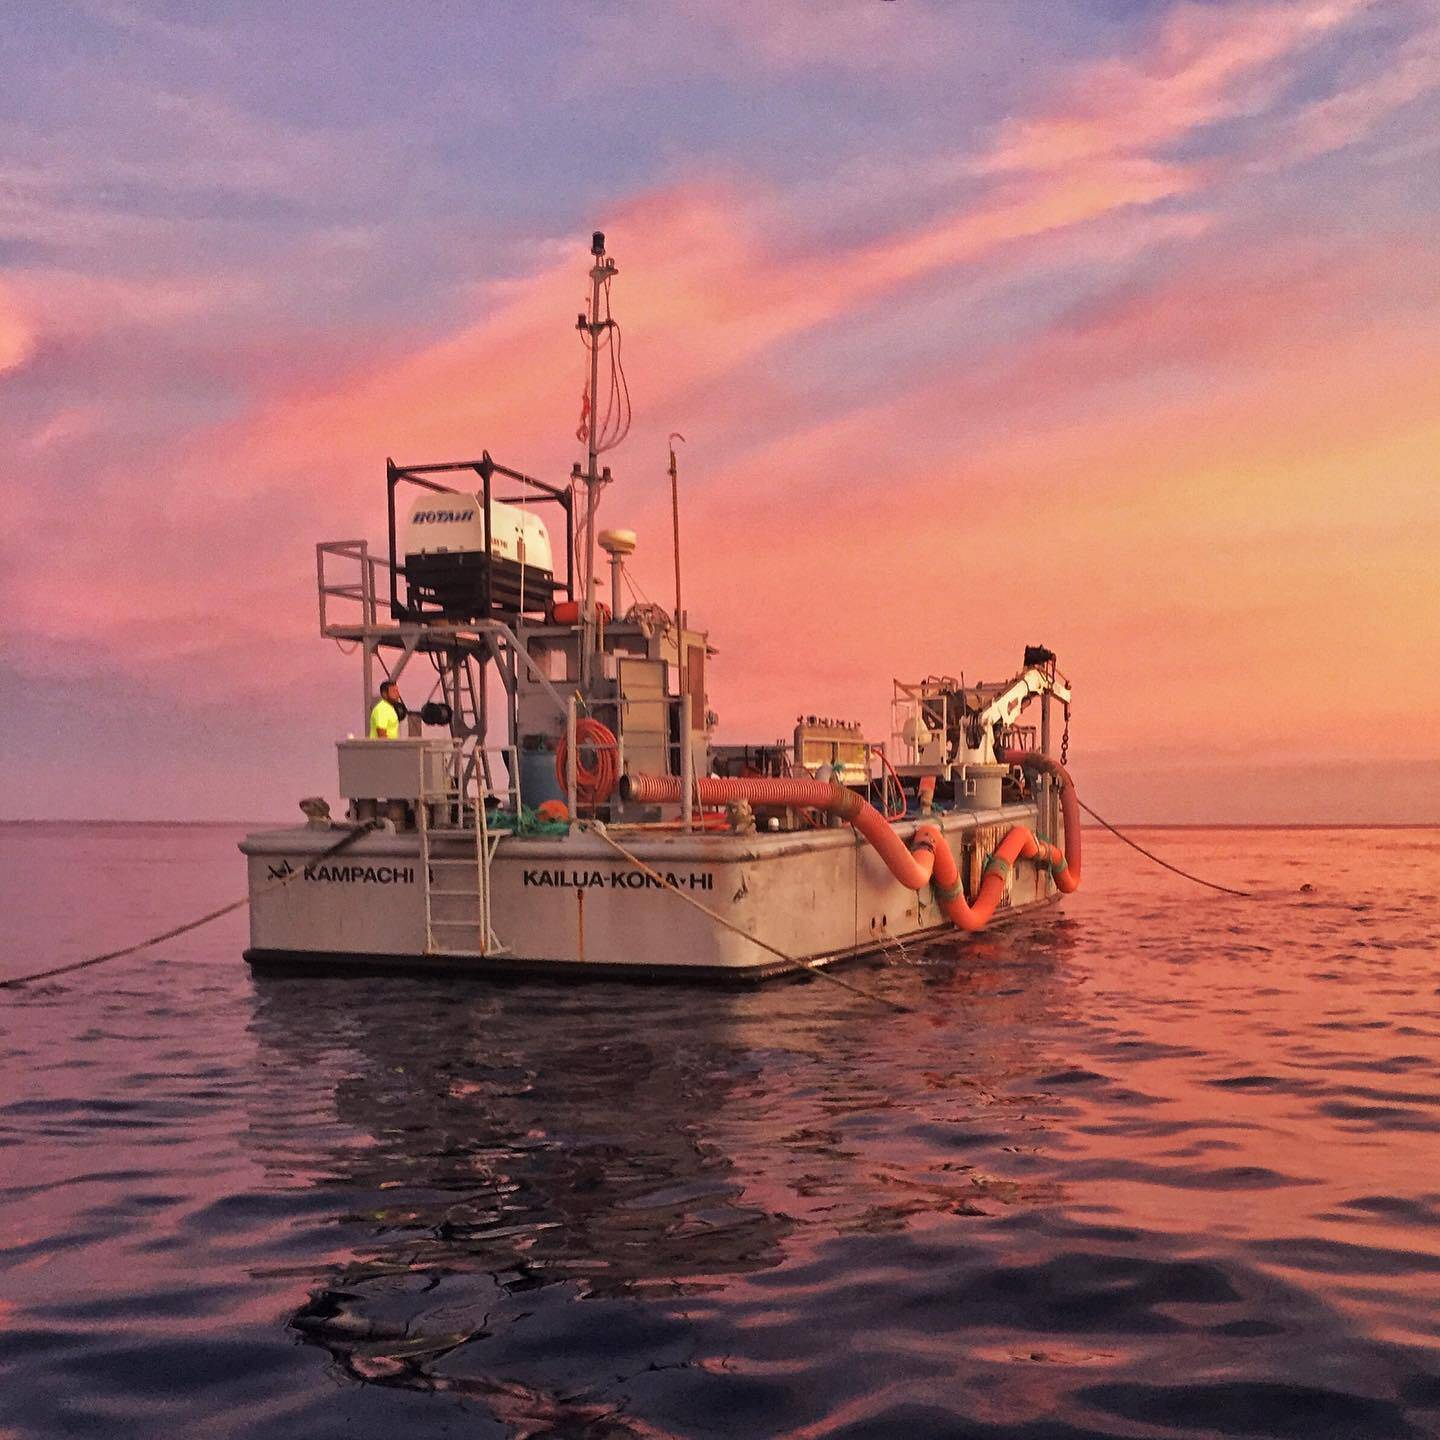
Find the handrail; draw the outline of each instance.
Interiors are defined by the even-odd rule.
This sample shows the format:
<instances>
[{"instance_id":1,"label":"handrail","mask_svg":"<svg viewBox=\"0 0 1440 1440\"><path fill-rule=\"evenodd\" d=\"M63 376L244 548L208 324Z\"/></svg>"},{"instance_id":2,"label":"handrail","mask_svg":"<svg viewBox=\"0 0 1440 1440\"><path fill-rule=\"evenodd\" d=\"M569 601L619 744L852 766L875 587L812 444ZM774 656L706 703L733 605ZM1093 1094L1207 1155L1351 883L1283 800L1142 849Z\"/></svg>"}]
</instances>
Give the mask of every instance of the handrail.
<instances>
[{"instance_id":1,"label":"handrail","mask_svg":"<svg viewBox=\"0 0 1440 1440\"><path fill-rule=\"evenodd\" d=\"M317 586L321 634L331 636L327 598L357 601L361 605L362 623L369 628L377 623L377 597L376 571L393 569L388 559L370 554L368 540L319 541L316 546ZM340 583L327 583L326 556L341 560L355 562L359 567L359 580Z\"/></svg>"}]
</instances>

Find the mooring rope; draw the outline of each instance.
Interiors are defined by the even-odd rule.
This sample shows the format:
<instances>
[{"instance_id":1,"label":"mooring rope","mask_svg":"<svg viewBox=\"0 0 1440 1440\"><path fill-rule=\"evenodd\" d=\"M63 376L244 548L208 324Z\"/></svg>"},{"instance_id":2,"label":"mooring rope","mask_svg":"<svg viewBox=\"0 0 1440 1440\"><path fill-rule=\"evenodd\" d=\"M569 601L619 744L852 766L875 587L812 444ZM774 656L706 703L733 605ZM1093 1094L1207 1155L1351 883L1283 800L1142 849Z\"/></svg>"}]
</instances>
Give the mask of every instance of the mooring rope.
<instances>
[{"instance_id":1,"label":"mooring rope","mask_svg":"<svg viewBox=\"0 0 1440 1440\"><path fill-rule=\"evenodd\" d=\"M589 832L598 836L640 871L720 925L775 956L798 972L815 976L861 997L903 1013L911 1013L910 1007L852 983L812 962L794 957L750 933L702 903L649 866L611 836L603 825L597 822L590 822L585 827Z\"/></svg>"},{"instance_id":2,"label":"mooring rope","mask_svg":"<svg viewBox=\"0 0 1440 1440\"><path fill-rule=\"evenodd\" d=\"M36 981L74 972L133 954L202 927L252 903L254 899L279 889L302 873L306 867L302 867L272 882L255 893L233 901L198 918L127 947L56 967L15 977L0 979L0 989L16 988ZM317 863L334 855L377 827L377 822L369 821L350 831L338 843L322 852L305 865Z\"/></svg>"},{"instance_id":3,"label":"mooring rope","mask_svg":"<svg viewBox=\"0 0 1440 1440\"><path fill-rule=\"evenodd\" d=\"M1075 798L1081 809L1121 840L1158 865L1196 884L1224 893L1244 898L1255 898L1254 892L1234 888L1203 879L1174 865L1149 851L1126 835L1094 811L1077 794Z\"/></svg>"},{"instance_id":4,"label":"mooring rope","mask_svg":"<svg viewBox=\"0 0 1440 1440\"><path fill-rule=\"evenodd\" d=\"M618 852L637 869L717 923L778 958L797 972L813 975L859 996L902 1013L910 1013L908 1006L847 981L814 963L794 957L743 929L689 895L615 840L601 823L591 822L584 827ZM231 902L186 923L123 948L24 975L0 979L0 991L75 972L128 956L202 927L252 903L254 899L282 888L306 869L304 865L254 893ZM1254 893L1201 878L1165 860L1139 844L1102 817L1076 795L1080 808L1116 837L1158 865L1198 885L1242 898L1254 898ZM313 858L307 865L329 859L378 826L373 820L350 830L342 839Z\"/></svg>"}]
</instances>

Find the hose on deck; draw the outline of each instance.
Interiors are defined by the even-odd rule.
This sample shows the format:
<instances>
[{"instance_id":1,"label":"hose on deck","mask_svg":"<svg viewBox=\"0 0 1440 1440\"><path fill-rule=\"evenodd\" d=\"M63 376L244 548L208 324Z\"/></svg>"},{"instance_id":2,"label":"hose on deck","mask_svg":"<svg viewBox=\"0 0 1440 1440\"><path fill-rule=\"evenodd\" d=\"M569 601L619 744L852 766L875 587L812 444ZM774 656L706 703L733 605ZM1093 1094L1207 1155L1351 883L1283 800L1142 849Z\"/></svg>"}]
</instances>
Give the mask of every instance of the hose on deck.
<instances>
[{"instance_id":1,"label":"hose on deck","mask_svg":"<svg viewBox=\"0 0 1440 1440\"><path fill-rule=\"evenodd\" d=\"M939 827L931 822L918 826L909 848L875 806L837 782L808 779L700 777L694 782L700 805L723 805L742 798L758 806L812 808L833 814L849 823L873 848L899 883L916 892L933 883L936 898L947 917L961 930L972 932L985 928L1000 903L1017 860L1031 860L1049 871L1058 890L1071 894L1080 884L1080 824L1073 783L1062 764L1032 752L1006 751L1004 762L1044 770L1060 783L1065 833L1065 849L1039 839L1025 826L1012 826L989 858L974 902L967 901L957 862ZM621 798L643 804L679 803L680 779L670 776L628 775L620 779Z\"/></svg>"},{"instance_id":2,"label":"hose on deck","mask_svg":"<svg viewBox=\"0 0 1440 1440\"><path fill-rule=\"evenodd\" d=\"M618 778L618 740L608 726L593 717L580 717L575 726L576 751L575 768L576 799L589 804L603 804L614 791ZM555 752L555 769L557 780L562 789L568 786L568 741L561 737ZM587 765L583 757L587 750L594 755L594 765Z\"/></svg>"}]
</instances>

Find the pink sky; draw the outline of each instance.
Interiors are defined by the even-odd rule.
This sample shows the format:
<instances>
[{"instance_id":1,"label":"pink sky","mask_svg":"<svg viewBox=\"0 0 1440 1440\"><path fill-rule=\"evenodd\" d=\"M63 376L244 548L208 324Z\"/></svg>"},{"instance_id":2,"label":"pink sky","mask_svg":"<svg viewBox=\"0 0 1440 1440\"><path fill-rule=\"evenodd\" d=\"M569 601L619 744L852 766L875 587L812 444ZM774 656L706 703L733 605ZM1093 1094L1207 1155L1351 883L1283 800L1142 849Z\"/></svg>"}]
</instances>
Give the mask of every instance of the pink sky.
<instances>
[{"instance_id":1,"label":"pink sky","mask_svg":"<svg viewBox=\"0 0 1440 1440\"><path fill-rule=\"evenodd\" d=\"M683 430L686 599L721 651L711 677L722 739L774 739L803 711L854 716L884 735L891 678L941 671L998 679L1031 641L1051 645L1077 688L1071 759L1083 795L1117 820L1428 820L1440 809L1440 583L1437 576L1440 331L1440 13L1432 3L1065 4L1046 9L903 3L847 5L824 31L792 14L677 5L541 19L504 6L455 33L343 39L278 9L187 28L123 6L27 35L28 100L11 93L0 189L0 390L15 475L3 491L5 671L23 706L3 814L187 818L286 815L296 795L333 789L331 739L356 725L353 669L314 631L313 542L383 532L383 462L493 455L543 477L569 472L584 359L573 333L592 226L608 231L636 420L602 516L640 531L637 578L656 599L670 599L665 434ZM254 44L332 60L325 96L266 88ZM607 143L591 158L582 105L559 55L607 63ZM430 62L426 100L397 118L373 92L389 66ZM471 93L460 60L473 51L488 67Z\"/></svg>"}]
</instances>

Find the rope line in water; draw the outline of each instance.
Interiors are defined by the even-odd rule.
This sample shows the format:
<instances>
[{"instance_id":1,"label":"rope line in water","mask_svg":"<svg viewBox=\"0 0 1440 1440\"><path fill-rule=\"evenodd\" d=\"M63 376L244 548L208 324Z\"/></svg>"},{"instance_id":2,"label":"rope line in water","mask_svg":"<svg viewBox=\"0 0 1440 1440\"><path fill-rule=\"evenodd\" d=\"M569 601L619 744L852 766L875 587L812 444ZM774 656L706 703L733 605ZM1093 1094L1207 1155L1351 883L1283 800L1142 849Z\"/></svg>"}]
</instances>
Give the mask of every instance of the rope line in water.
<instances>
[{"instance_id":1,"label":"rope line in water","mask_svg":"<svg viewBox=\"0 0 1440 1440\"><path fill-rule=\"evenodd\" d=\"M81 970L130 955L199 928L252 903L253 899L282 887L304 872L305 865L274 881L256 893L231 902L196 919L124 948L44 970L0 980L0 989L16 988L37 981ZM376 827L374 822L367 822L350 832L337 843L305 864L314 864L336 854Z\"/></svg>"},{"instance_id":2,"label":"rope line in water","mask_svg":"<svg viewBox=\"0 0 1440 1440\"><path fill-rule=\"evenodd\" d=\"M1226 886L1196 876L1162 859L1131 839L1102 817L1077 796L1076 801L1083 810L1105 828L1128 845L1158 865L1196 884L1224 893L1244 898L1255 898L1253 892Z\"/></svg>"},{"instance_id":3,"label":"rope line in water","mask_svg":"<svg viewBox=\"0 0 1440 1440\"><path fill-rule=\"evenodd\" d=\"M838 977L814 962L798 959L742 929L677 887L614 839L602 825L592 823L584 827L622 855L629 863L717 923L772 954L797 971L813 975L862 997L905 1014L909 1007ZM38 981L86 969L134 954L202 927L252 903L254 899L283 887L304 871L304 866L256 892L227 904L186 923L126 947L71 963L0 980L0 990L17 988ZM1198 885L1242 898L1254 898L1254 893L1201 878L1165 860L1139 844L1102 817L1076 795L1078 806L1112 834L1154 863ZM315 857L308 865L330 858L377 827L373 821L349 831L341 840Z\"/></svg>"},{"instance_id":4,"label":"rope line in water","mask_svg":"<svg viewBox=\"0 0 1440 1440\"><path fill-rule=\"evenodd\" d=\"M908 1006L849 982L821 967L818 963L799 959L758 938L700 902L656 871L614 839L603 826L592 822L585 828L603 840L640 871L717 923L780 959L797 971L812 975L836 985L861 997L903 1013L911 1013Z\"/></svg>"}]
</instances>

